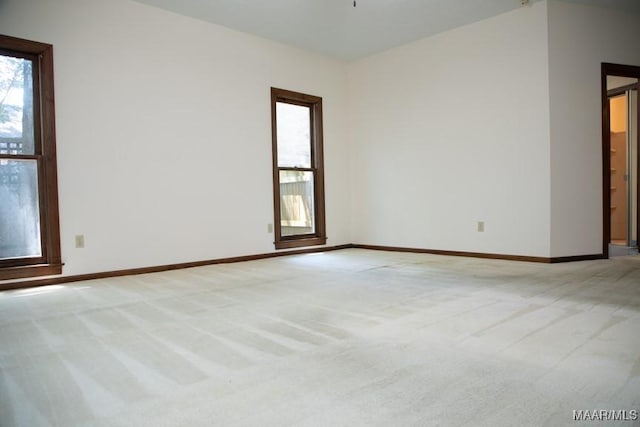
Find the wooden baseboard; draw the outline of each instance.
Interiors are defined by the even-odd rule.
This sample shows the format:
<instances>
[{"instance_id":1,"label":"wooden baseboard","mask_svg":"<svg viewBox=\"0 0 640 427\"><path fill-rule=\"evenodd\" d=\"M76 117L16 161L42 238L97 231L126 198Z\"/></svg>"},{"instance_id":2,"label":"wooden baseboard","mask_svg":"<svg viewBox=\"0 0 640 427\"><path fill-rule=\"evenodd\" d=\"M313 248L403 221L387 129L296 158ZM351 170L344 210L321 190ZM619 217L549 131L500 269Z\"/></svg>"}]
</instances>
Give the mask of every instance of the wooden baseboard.
<instances>
[{"instance_id":1,"label":"wooden baseboard","mask_svg":"<svg viewBox=\"0 0 640 427\"><path fill-rule=\"evenodd\" d=\"M315 253L332 251L351 248L351 243L342 245L285 251L234 257L223 258L191 262L147 267L102 272L68 276L63 276L21 281L16 281L5 283L0 283L0 291L44 286L61 284L114 277L152 273L181 269L211 265L218 264L242 262L292 255Z\"/></svg>"},{"instance_id":2,"label":"wooden baseboard","mask_svg":"<svg viewBox=\"0 0 640 427\"><path fill-rule=\"evenodd\" d=\"M0 283L0 291L19 289L76 282L114 277L152 273L203 266L218 264L242 262L292 255L306 254L339 250L352 248L396 252L405 252L464 257L543 263L558 263L602 259L607 257L599 254L577 256L555 257L540 257L484 253L457 251L426 249L373 245L355 244L343 244L334 246L303 249L243 256L223 258L191 262L129 269L94 273L77 275L52 277L39 279L16 281L5 283Z\"/></svg>"},{"instance_id":3,"label":"wooden baseboard","mask_svg":"<svg viewBox=\"0 0 640 427\"><path fill-rule=\"evenodd\" d=\"M596 260L603 259L608 259L608 257L603 254L589 254L591 255L570 256L558 257L554 257L550 258L550 263L560 263L580 261Z\"/></svg>"},{"instance_id":4,"label":"wooden baseboard","mask_svg":"<svg viewBox=\"0 0 640 427\"><path fill-rule=\"evenodd\" d=\"M505 260L516 261L542 263L557 263L590 260L601 259L607 258L601 254L560 257L545 257L527 256L487 253L428 249L372 245L354 244L350 246L354 248L385 251L419 253L450 256Z\"/></svg>"}]
</instances>

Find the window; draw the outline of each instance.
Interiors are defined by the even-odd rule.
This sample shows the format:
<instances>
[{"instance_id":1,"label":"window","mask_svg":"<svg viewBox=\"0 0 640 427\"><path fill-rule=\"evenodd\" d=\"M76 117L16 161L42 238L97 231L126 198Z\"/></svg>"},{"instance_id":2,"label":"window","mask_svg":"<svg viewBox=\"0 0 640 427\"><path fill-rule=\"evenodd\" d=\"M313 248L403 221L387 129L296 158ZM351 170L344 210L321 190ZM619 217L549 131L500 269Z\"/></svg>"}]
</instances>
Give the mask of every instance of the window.
<instances>
[{"instance_id":1,"label":"window","mask_svg":"<svg viewBox=\"0 0 640 427\"><path fill-rule=\"evenodd\" d=\"M272 87L271 92L274 190L275 248L279 249L326 244L324 197L322 121L322 98Z\"/></svg>"},{"instance_id":2,"label":"window","mask_svg":"<svg viewBox=\"0 0 640 427\"><path fill-rule=\"evenodd\" d=\"M0 35L0 280L61 273L61 263L57 190L52 49L51 45Z\"/></svg>"}]
</instances>

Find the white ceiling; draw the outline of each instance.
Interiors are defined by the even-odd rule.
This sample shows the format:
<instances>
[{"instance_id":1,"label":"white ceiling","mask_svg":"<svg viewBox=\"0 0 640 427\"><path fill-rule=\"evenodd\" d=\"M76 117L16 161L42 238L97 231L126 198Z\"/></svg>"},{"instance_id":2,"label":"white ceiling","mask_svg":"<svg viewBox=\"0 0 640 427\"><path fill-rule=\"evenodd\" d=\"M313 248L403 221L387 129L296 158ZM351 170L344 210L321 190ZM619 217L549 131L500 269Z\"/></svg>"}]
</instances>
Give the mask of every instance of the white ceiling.
<instances>
[{"instance_id":1,"label":"white ceiling","mask_svg":"<svg viewBox=\"0 0 640 427\"><path fill-rule=\"evenodd\" d=\"M463 25L477 21L521 7L521 0L357 0L357 7L353 7L353 0L136 0L140 2L251 34L348 60L360 58ZM640 14L640 0L568 0L576 2L607 7L612 7Z\"/></svg>"}]
</instances>

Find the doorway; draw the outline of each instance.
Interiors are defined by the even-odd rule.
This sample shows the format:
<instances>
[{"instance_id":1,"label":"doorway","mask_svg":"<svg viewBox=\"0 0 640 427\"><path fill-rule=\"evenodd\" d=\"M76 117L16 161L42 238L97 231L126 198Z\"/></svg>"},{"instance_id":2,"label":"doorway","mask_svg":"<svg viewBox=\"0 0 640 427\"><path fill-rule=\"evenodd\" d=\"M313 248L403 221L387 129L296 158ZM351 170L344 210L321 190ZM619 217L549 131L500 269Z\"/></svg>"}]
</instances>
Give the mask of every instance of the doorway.
<instances>
[{"instance_id":1,"label":"doorway","mask_svg":"<svg viewBox=\"0 0 640 427\"><path fill-rule=\"evenodd\" d=\"M638 95L640 79L640 67L627 66L614 64L602 64L603 149L603 253L605 257L638 253L638 225L640 221L640 176L638 169L640 161L640 136L638 132L638 124L640 120L640 99Z\"/></svg>"}]
</instances>

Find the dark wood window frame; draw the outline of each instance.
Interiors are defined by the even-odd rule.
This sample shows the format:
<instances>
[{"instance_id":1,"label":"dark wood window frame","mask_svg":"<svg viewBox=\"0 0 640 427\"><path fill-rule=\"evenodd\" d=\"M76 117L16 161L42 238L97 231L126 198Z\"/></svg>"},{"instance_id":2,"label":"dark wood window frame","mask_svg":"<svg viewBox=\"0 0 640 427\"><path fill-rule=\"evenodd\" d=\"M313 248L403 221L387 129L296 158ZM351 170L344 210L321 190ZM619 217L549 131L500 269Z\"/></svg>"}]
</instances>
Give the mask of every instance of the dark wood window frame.
<instances>
[{"instance_id":1,"label":"dark wood window frame","mask_svg":"<svg viewBox=\"0 0 640 427\"><path fill-rule=\"evenodd\" d=\"M62 268L60 242L55 130L55 114L53 64L53 46L49 44L0 35L0 54L33 60L34 122L34 155L0 154L0 159L11 160L36 160L38 167L38 196L40 211L41 256L37 257L0 259L0 280L23 278L48 275L61 274Z\"/></svg>"},{"instance_id":2,"label":"dark wood window frame","mask_svg":"<svg viewBox=\"0 0 640 427\"><path fill-rule=\"evenodd\" d=\"M323 143L322 98L297 92L271 87L272 140L273 176L274 214L274 221L275 249L283 249L316 245L323 245L327 242L325 220ZM284 170L296 170L313 173L314 205L314 233L297 235L283 236L281 226L280 185L280 172ZM277 121L276 106L277 102L281 102L308 107L310 109L311 163L310 168L281 167L278 163Z\"/></svg>"}]
</instances>

